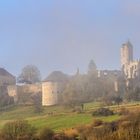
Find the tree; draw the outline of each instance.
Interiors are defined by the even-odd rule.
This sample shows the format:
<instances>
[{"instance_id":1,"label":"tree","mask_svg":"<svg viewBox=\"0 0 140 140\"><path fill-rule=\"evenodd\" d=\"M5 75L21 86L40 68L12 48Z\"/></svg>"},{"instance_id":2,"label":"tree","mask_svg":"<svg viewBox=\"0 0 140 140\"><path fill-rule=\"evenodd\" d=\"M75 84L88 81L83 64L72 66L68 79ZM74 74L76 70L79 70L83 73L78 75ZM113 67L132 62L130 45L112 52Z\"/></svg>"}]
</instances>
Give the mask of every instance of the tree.
<instances>
[{"instance_id":1,"label":"tree","mask_svg":"<svg viewBox=\"0 0 140 140\"><path fill-rule=\"evenodd\" d=\"M136 89L132 89L128 91L125 95L125 99L129 101L140 101L140 88L138 87L134 88Z\"/></svg>"},{"instance_id":2,"label":"tree","mask_svg":"<svg viewBox=\"0 0 140 140\"><path fill-rule=\"evenodd\" d=\"M38 82L42 81L41 80L41 76L40 72L36 66L32 65L29 65L25 66L22 70L22 71L17 80L18 80L19 83L26 83L30 84Z\"/></svg>"},{"instance_id":3,"label":"tree","mask_svg":"<svg viewBox=\"0 0 140 140\"><path fill-rule=\"evenodd\" d=\"M64 92L63 90L62 96L64 104L71 105L69 106L74 107L78 105L78 106L82 104L80 103L83 103L88 100L88 97L85 91L86 82L85 78L86 80L86 77L82 75L77 76L79 77L76 76L71 79L65 87Z\"/></svg>"},{"instance_id":4,"label":"tree","mask_svg":"<svg viewBox=\"0 0 140 140\"><path fill-rule=\"evenodd\" d=\"M42 101L41 97L42 99L41 93L37 93L31 96L31 97L33 104L35 113L39 113L43 112L42 104L41 100Z\"/></svg>"},{"instance_id":5,"label":"tree","mask_svg":"<svg viewBox=\"0 0 140 140\"><path fill-rule=\"evenodd\" d=\"M119 104L123 102L123 99L119 96L115 96L114 99L115 104L119 105Z\"/></svg>"},{"instance_id":6,"label":"tree","mask_svg":"<svg viewBox=\"0 0 140 140\"><path fill-rule=\"evenodd\" d=\"M107 95L103 97L103 102L107 105L117 104L118 105L123 102L123 99L119 96L117 94L117 96L114 94L110 94L112 95Z\"/></svg>"}]
</instances>

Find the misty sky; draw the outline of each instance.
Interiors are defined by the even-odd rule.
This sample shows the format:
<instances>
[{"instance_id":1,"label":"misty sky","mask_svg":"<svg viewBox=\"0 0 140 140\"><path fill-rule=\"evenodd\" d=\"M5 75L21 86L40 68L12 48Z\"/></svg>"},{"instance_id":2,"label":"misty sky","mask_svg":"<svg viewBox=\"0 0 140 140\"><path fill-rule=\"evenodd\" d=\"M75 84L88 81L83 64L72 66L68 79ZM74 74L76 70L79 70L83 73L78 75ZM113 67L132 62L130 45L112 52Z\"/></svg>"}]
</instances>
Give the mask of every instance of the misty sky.
<instances>
[{"instance_id":1,"label":"misty sky","mask_svg":"<svg viewBox=\"0 0 140 140\"><path fill-rule=\"evenodd\" d=\"M23 67L28 64L34 64L39 68L44 78L52 71L59 70L70 74L75 73L78 66L82 74L86 72L90 59L93 59L96 63L99 69L120 69L120 50L121 44L130 39L134 47L135 54L135 58L139 58L140 56L140 0L0 0L0 67L4 67L14 75L18 75Z\"/></svg>"}]
</instances>

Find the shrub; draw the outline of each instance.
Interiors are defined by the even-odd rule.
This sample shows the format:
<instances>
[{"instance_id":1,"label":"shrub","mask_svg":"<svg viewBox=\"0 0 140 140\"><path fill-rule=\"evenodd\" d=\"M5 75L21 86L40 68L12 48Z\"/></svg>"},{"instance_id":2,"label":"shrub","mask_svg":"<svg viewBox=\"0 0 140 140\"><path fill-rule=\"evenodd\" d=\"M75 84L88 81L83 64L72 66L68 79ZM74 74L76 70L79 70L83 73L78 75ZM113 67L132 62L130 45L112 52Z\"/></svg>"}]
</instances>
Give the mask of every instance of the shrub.
<instances>
[{"instance_id":1,"label":"shrub","mask_svg":"<svg viewBox=\"0 0 140 140\"><path fill-rule=\"evenodd\" d=\"M128 115L130 113L128 109L124 108L121 108L119 112L117 113L120 115Z\"/></svg>"},{"instance_id":2,"label":"shrub","mask_svg":"<svg viewBox=\"0 0 140 140\"><path fill-rule=\"evenodd\" d=\"M107 108L100 108L98 109L92 113L92 116L106 116L113 115L115 113L113 111Z\"/></svg>"},{"instance_id":3,"label":"shrub","mask_svg":"<svg viewBox=\"0 0 140 140\"><path fill-rule=\"evenodd\" d=\"M41 140L53 140L54 135L54 131L46 127L47 128L44 128L41 130L39 135L40 139Z\"/></svg>"},{"instance_id":4,"label":"shrub","mask_svg":"<svg viewBox=\"0 0 140 140\"><path fill-rule=\"evenodd\" d=\"M95 127L101 126L103 123L103 121L98 119L95 119L93 122L92 126Z\"/></svg>"},{"instance_id":5,"label":"shrub","mask_svg":"<svg viewBox=\"0 0 140 140\"><path fill-rule=\"evenodd\" d=\"M77 136L78 138L78 131L76 129L72 128L64 131L65 136L71 140L72 139L76 139Z\"/></svg>"},{"instance_id":6,"label":"shrub","mask_svg":"<svg viewBox=\"0 0 140 140\"><path fill-rule=\"evenodd\" d=\"M55 133L53 140L72 140L70 138L63 133L57 133L56 135Z\"/></svg>"},{"instance_id":7,"label":"shrub","mask_svg":"<svg viewBox=\"0 0 140 140\"><path fill-rule=\"evenodd\" d=\"M35 128L32 127L28 122L29 121L21 120L16 120L18 121L9 122L5 124L2 130L3 138L5 140L14 140L21 139L26 137L26 140L30 140L32 139L35 132Z\"/></svg>"}]
</instances>

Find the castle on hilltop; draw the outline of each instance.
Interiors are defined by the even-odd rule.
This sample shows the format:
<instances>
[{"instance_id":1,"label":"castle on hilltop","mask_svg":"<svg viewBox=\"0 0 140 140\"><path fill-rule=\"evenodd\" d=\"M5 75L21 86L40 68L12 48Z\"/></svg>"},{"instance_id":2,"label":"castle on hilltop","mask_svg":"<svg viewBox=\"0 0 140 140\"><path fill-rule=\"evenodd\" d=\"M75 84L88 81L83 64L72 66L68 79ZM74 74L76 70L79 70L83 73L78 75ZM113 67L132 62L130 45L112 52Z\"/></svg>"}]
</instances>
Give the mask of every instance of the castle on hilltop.
<instances>
[{"instance_id":1,"label":"castle on hilltop","mask_svg":"<svg viewBox=\"0 0 140 140\"><path fill-rule=\"evenodd\" d=\"M43 81L39 83L31 84L23 84L21 85L16 83L16 77L15 77L4 69L0 67L0 92L3 88L2 87L6 88L7 90L5 94L10 95L8 96L13 97L15 103L30 103L30 97L31 97L37 94L42 97L42 105L44 106L55 105L59 103L60 102L59 97L63 91L66 84L72 77L62 73L63 72L56 71L51 74ZM136 87L140 87L140 60L134 60L133 57L133 46L130 41L128 41L122 45L121 50L121 70L97 70L96 65L92 62L94 66L94 71L93 71L97 78L101 79L102 80L111 79L112 85L114 84L114 91L117 93L125 93L128 88L132 89ZM78 69L76 76L80 75L79 74L79 71Z\"/></svg>"}]
</instances>

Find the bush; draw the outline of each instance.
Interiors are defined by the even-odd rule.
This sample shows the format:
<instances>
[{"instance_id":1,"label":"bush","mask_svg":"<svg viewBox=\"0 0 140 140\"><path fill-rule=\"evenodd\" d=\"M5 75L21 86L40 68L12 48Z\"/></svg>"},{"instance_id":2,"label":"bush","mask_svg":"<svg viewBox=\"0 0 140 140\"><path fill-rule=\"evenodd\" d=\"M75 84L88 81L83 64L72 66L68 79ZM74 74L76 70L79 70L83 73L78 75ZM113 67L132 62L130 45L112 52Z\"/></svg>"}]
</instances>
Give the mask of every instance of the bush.
<instances>
[{"instance_id":1,"label":"bush","mask_svg":"<svg viewBox=\"0 0 140 140\"><path fill-rule=\"evenodd\" d=\"M32 139L34 134L35 134L35 128L32 127L28 122L29 121L21 120L16 120L18 121L9 122L5 124L2 130L3 139L6 140L15 140L22 139L26 137L26 140L30 140Z\"/></svg>"},{"instance_id":2,"label":"bush","mask_svg":"<svg viewBox=\"0 0 140 140\"><path fill-rule=\"evenodd\" d=\"M95 127L101 126L103 123L103 121L98 119L95 119L93 122L92 126Z\"/></svg>"},{"instance_id":3,"label":"bush","mask_svg":"<svg viewBox=\"0 0 140 140\"><path fill-rule=\"evenodd\" d=\"M121 108L119 112L117 113L120 115L128 115L130 113L128 109L124 108Z\"/></svg>"},{"instance_id":4,"label":"bush","mask_svg":"<svg viewBox=\"0 0 140 140\"><path fill-rule=\"evenodd\" d=\"M100 108L98 109L92 113L92 116L109 116L114 114L115 113L111 110L107 108Z\"/></svg>"},{"instance_id":5,"label":"bush","mask_svg":"<svg viewBox=\"0 0 140 140\"><path fill-rule=\"evenodd\" d=\"M40 136L40 140L53 140L54 135L54 131L48 128L44 128L40 131L39 138Z\"/></svg>"},{"instance_id":6,"label":"bush","mask_svg":"<svg viewBox=\"0 0 140 140\"><path fill-rule=\"evenodd\" d=\"M55 133L53 140L72 140L70 138L63 133L57 133L56 135Z\"/></svg>"},{"instance_id":7,"label":"bush","mask_svg":"<svg viewBox=\"0 0 140 140\"><path fill-rule=\"evenodd\" d=\"M78 136L78 131L76 129L72 128L71 129L65 130L64 133L67 138L67 139L71 140L75 140Z\"/></svg>"}]
</instances>

